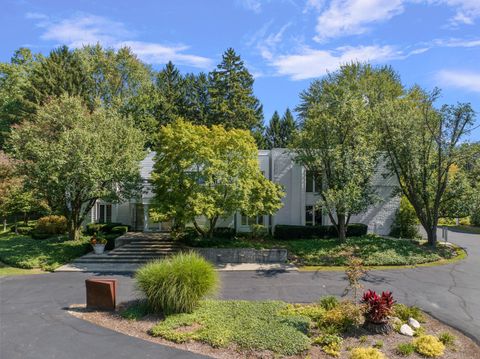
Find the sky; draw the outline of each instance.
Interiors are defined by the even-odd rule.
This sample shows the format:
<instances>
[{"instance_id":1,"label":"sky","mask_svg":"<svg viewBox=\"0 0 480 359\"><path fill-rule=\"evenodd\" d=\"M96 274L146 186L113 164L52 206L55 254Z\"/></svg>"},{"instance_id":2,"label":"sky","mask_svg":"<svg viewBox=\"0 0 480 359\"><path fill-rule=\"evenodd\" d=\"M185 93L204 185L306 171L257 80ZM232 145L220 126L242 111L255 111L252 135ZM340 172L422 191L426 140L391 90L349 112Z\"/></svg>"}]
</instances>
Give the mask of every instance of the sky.
<instances>
[{"instance_id":1,"label":"sky","mask_svg":"<svg viewBox=\"0 0 480 359\"><path fill-rule=\"evenodd\" d=\"M87 44L97 43L114 48L129 46L141 60L160 70L170 59L184 72L210 71L220 62L222 53L231 46L240 54L255 79L254 91L264 106L264 114L267 122L276 109L282 114L287 107L294 108L299 104L299 93L308 87L311 81L337 69L339 65L352 61L366 61L380 65L387 64L393 66L406 86L417 84L428 90L438 87L443 90L438 105L470 102L479 115L476 123L480 124L480 0L182 0L168 1L78 0L74 1L18 0L0 0L0 61L9 61L15 49L28 46L32 51L47 54L51 49L63 44L75 48ZM469 136L471 140L480 141L480 127Z\"/></svg>"}]
</instances>

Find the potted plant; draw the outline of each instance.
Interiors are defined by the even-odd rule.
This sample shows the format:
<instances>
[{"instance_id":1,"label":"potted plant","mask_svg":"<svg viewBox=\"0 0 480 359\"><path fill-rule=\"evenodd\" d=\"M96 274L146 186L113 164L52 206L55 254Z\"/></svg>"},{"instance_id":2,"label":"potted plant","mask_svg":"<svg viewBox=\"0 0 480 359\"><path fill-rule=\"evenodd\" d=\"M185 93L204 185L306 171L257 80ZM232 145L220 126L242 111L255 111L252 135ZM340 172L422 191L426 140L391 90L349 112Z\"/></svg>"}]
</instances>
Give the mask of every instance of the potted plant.
<instances>
[{"instance_id":1,"label":"potted plant","mask_svg":"<svg viewBox=\"0 0 480 359\"><path fill-rule=\"evenodd\" d=\"M389 321L389 317L393 310L394 300L391 292L383 292L380 296L374 291L370 290L363 294L362 303L366 305L365 314L365 328L370 331L377 334L387 334L391 332L393 328Z\"/></svg>"},{"instance_id":2,"label":"potted plant","mask_svg":"<svg viewBox=\"0 0 480 359\"><path fill-rule=\"evenodd\" d=\"M94 250L94 253L97 254L103 254L105 249L105 245L107 244L107 240L103 238L97 236L96 232L92 237L90 241L91 244Z\"/></svg>"}]
</instances>

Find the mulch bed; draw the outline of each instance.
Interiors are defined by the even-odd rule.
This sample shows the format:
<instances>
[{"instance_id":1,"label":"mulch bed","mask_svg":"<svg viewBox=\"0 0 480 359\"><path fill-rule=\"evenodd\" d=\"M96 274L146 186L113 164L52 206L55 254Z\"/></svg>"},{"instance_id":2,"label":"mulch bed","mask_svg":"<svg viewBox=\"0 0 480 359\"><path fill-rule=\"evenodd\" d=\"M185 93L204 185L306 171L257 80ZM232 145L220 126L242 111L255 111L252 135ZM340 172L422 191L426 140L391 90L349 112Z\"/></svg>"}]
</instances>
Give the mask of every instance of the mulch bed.
<instances>
[{"instance_id":1,"label":"mulch bed","mask_svg":"<svg viewBox=\"0 0 480 359\"><path fill-rule=\"evenodd\" d=\"M164 345L201 354L220 359L274 359L282 357L269 351L240 351L234 346L226 348L213 348L209 345L193 341L180 344L171 342L158 337L152 337L148 333L151 328L163 318L149 314L141 320L130 320L122 318L118 311L112 312L106 312L87 310L84 305L72 305L67 311L72 315L100 326L131 336ZM365 330L360 328L351 336L345 338L342 346L343 350L339 358L348 359L349 355L348 348L361 347L369 347L380 341L384 344L380 350L390 359L400 359L405 357L397 354L395 350L396 344L411 342L412 338L407 337L395 332L389 335L373 335ZM456 337L455 347L446 349L443 359L467 359L480 358L480 347L473 341L458 331L425 314L426 322L421 325L427 329L427 334L437 335L443 332L447 331ZM324 353L318 346L312 346L308 353L283 358L295 359L312 358L333 358ZM415 353L407 357L418 359L425 357ZM362 336L364 341L359 341Z\"/></svg>"}]
</instances>

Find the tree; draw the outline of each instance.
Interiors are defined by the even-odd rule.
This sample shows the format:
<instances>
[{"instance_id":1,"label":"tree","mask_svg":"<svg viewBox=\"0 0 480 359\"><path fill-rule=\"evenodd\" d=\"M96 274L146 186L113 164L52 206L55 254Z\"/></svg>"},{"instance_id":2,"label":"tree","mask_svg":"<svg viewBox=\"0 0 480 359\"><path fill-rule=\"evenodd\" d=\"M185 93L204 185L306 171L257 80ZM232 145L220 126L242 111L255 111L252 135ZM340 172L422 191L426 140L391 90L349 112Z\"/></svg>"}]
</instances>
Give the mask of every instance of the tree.
<instances>
[{"instance_id":1,"label":"tree","mask_svg":"<svg viewBox=\"0 0 480 359\"><path fill-rule=\"evenodd\" d=\"M282 147L281 144L281 122L280 117L277 111L275 111L270 120L269 124L266 129L265 134L265 140L267 148L269 149Z\"/></svg>"},{"instance_id":2,"label":"tree","mask_svg":"<svg viewBox=\"0 0 480 359\"><path fill-rule=\"evenodd\" d=\"M210 125L220 124L227 129L247 129L251 131L261 130L263 115L263 109L258 99L254 96L253 89L254 79L245 66L239 55L230 47L222 56L222 62L218 65L216 69L209 74L210 83L209 87L210 103Z\"/></svg>"},{"instance_id":3,"label":"tree","mask_svg":"<svg viewBox=\"0 0 480 359\"><path fill-rule=\"evenodd\" d=\"M139 188L139 161L143 159L143 136L126 119L122 119L115 110L101 108L91 111L85 106L82 98L62 95L39 108L36 115L13 130L10 143L15 158L20 160L19 169L25 176L26 185L47 199L52 208L65 215L67 219L70 239L78 239L81 225L87 214L98 199L114 201L133 197Z\"/></svg>"},{"instance_id":4,"label":"tree","mask_svg":"<svg viewBox=\"0 0 480 359\"><path fill-rule=\"evenodd\" d=\"M293 145L294 160L321 179L322 185L317 189L320 197L317 206L327 213L332 223L336 228L341 241L345 240L347 227L352 215L363 212L378 199L372 184L372 177L377 167L379 156L375 135L373 130L374 122L372 116L374 108L381 104L380 98L394 96L392 89L401 88L397 83L397 77L391 74L389 68L376 68L358 63L343 66L336 72L328 74L324 79L315 81L308 90L301 93L302 102L299 107L303 125Z\"/></svg>"},{"instance_id":5,"label":"tree","mask_svg":"<svg viewBox=\"0 0 480 359\"><path fill-rule=\"evenodd\" d=\"M437 242L437 225L441 207L448 184L451 179L450 172L453 165L459 157L458 144L475 122L474 112L469 104L460 104L453 106L444 105L439 109L434 108L434 103L438 99L439 91L435 90L429 94L415 86L403 97L385 102L384 106L378 108L379 117L377 116L383 149L385 150L388 161L388 169L397 176L402 193L406 196L414 208L420 222L427 234L429 244L434 247Z\"/></svg>"},{"instance_id":6,"label":"tree","mask_svg":"<svg viewBox=\"0 0 480 359\"><path fill-rule=\"evenodd\" d=\"M280 187L264 177L260 170L258 162L258 152L254 140L248 131L235 129L227 130L220 126L215 125L210 128L189 123L182 120L178 120L161 128L156 154L152 181L155 197L152 214L157 219L174 219L177 225L192 222L198 233L205 237L211 237L216 224L219 218L226 218L239 211L249 216L271 214L280 208L283 193ZM199 223L199 216L207 219L205 227Z\"/></svg>"},{"instance_id":7,"label":"tree","mask_svg":"<svg viewBox=\"0 0 480 359\"><path fill-rule=\"evenodd\" d=\"M289 108L287 108L283 116L282 115L280 130L281 148L288 147L292 144L295 132L297 128L296 122Z\"/></svg>"}]
</instances>

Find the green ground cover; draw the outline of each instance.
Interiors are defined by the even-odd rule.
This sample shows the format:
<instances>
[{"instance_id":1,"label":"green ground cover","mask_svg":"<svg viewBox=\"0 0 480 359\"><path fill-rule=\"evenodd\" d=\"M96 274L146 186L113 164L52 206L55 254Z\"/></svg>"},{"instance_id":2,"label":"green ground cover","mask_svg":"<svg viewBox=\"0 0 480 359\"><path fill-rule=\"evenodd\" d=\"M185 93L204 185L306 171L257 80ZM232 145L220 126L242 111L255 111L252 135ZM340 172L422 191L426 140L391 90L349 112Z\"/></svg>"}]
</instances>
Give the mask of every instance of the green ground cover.
<instances>
[{"instance_id":1,"label":"green ground cover","mask_svg":"<svg viewBox=\"0 0 480 359\"><path fill-rule=\"evenodd\" d=\"M439 244L436 249L432 249L422 242L411 240L396 240L369 234L361 237L351 237L342 243L335 239L316 239L279 241L242 238L234 239L188 240L186 244L195 247L238 248L254 248L258 249L271 248L284 248L288 249L290 260L297 264L308 266L346 266L350 256L354 256L363 260L364 264L369 266L412 265L434 262L455 257L458 253L453 249Z\"/></svg>"},{"instance_id":2,"label":"green ground cover","mask_svg":"<svg viewBox=\"0 0 480 359\"><path fill-rule=\"evenodd\" d=\"M64 235L42 240L37 240L25 235L17 235L11 232L5 232L0 235L0 260L7 265L18 268L29 269L35 268L50 271L86 253L91 249L88 237L83 237L78 241L71 241Z\"/></svg>"}]
</instances>

